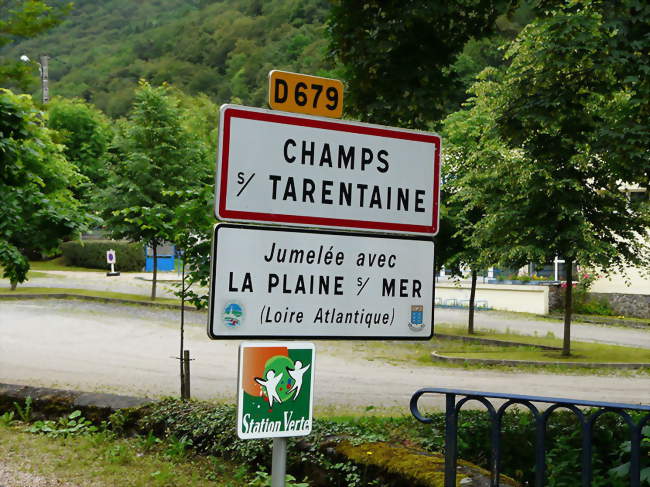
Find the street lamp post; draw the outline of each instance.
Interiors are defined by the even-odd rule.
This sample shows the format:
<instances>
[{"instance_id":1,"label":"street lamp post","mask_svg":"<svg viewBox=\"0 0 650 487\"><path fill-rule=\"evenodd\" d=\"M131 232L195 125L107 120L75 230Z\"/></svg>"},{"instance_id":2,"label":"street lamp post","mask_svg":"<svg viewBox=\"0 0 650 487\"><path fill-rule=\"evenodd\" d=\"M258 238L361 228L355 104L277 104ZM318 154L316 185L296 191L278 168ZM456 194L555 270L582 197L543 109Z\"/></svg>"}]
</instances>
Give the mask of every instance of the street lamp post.
<instances>
[{"instance_id":1,"label":"street lamp post","mask_svg":"<svg viewBox=\"0 0 650 487\"><path fill-rule=\"evenodd\" d=\"M48 103L49 99L49 79L48 68L49 56L45 55L40 55L40 62L37 62L39 69L40 76L41 82L42 100L43 104ZM20 56L20 60L27 63L31 61L29 57L25 55Z\"/></svg>"}]
</instances>

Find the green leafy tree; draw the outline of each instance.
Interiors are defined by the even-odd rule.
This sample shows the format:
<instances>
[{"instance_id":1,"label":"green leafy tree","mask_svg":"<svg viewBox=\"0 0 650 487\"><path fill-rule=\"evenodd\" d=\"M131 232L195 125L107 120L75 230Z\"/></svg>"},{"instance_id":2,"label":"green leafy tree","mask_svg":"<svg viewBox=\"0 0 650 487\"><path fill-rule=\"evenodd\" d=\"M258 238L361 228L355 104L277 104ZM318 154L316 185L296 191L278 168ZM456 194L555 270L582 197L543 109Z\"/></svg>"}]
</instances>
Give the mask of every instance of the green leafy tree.
<instances>
[{"instance_id":1,"label":"green leafy tree","mask_svg":"<svg viewBox=\"0 0 650 487\"><path fill-rule=\"evenodd\" d=\"M153 87L142 80L135 96L135 101L128 119L119 128L114 143L117 156L108 185L103 197L104 217L107 227L114 237L143 242L153 249L154 264L151 300L156 298L157 262L157 247L164 241L174 241L178 232L175 225L175 210L194 195L186 190L193 188L209 174L205 148L198 138L188 131L182 122L184 114L167 86Z\"/></svg>"},{"instance_id":2,"label":"green leafy tree","mask_svg":"<svg viewBox=\"0 0 650 487\"><path fill-rule=\"evenodd\" d=\"M0 48L19 39L31 38L59 24L71 9L72 4L62 4L48 1L34 0L0 0ZM33 66L29 66L17 59L9 59L3 56L0 60L0 83L5 86L14 86L24 89L33 81Z\"/></svg>"},{"instance_id":3,"label":"green leafy tree","mask_svg":"<svg viewBox=\"0 0 650 487\"><path fill-rule=\"evenodd\" d=\"M177 247L183 251L183 261L186 266L185 280L177 295L181 295L199 309L207 306L208 296L199 290L208 288L210 274L210 258L213 227L216 221L214 217L214 182L212 169L201 172L201 178L197 177L193 186L182 190L183 203L176 207L173 224L175 234L173 240ZM202 144L204 152L207 156L206 167L212 168L216 158L216 141L218 137L218 118L219 108L204 95L191 96L175 89L175 96L180 100L180 106L184 111L183 124L197 139L197 143Z\"/></svg>"},{"instance_id":4,"label":"green leafy tree","mask_svg":"<svg viewBox=\"0 0 650 487\"><path fill-rule=\"evenodd\" d=\"M483 174L495 160L500 160L508 155L498 140L488 144L484 136L487 127L494 127L494 98L489 96L493 83L488 74L496 71L488 68L472 86L469 92L470 98L465 108L448 116L442 123L443 129L442 133L444 142L442 196L445 202L445 213L441 216L447 220L448 229L437 247L443 247L443 257L446 267L450 268L453 274L460 275L462 268L470 268L471 278L468 323L468 334L474 333L474 309L478 272L483 271L499 257L489 253L481 247L481 241L473 237L478 224L484 216L485 210L474 196L475 173Z\"/></svg>"},{"instance_id":5,"label":"green leafy tree","mask_svg":"<svg viewBox=\"0 0 650 487\"><path fill-rule=\"evenodd\" d=\"M635 31L632 24L649 18L650 10L634 1L610 3L585 1L569 2L527 26L505 54L509 65L485 96L494 98L494 122L483 126L481 154L489 164L468 177L468 207L480 208L484 213L472 236L484 251L484 258L522 265L528 262L542 263L563 255L567 269L563 355L570 355L573 264L608 269L650 265L650 250L646 242L650 220L647 207L630 201L621 190L624 184L648 184L648 137L650 133L645 96L647 79L620 76L631 69L641 73L648 60L640 61L641 67L629 68L624 59L638 59L638 50L649 44L642 28ZM602 140L612 141L621 135L610 133L612 124L636 142L637 146L604 144ZM632 21L616 15L628 16L632 10L640 15ZM618 29L628 24L630 28L623 35ZM638 163L639 167L630 167L630 158Z\"/></svg>"},{"instance_id":6,"label":"green leafy tree","mask_svg":"<svg viewBox=\"0 0 650 487\"><path fill-rule=\"evenodd\" d=\"M464 90L458 74L451 67L469 39L483 37L494 31L496 18L505 11L510 2L502 1L465 0L454 2L415 0L366 1L340 0L332 8L329 22L332 52L343 65L342 74L349 87L346 96L346 108L350 114L365 121L417 128L425 128L457 109Z\"/></svg>"},{"instance_id":7,"label":"green leafy tree","mask_svg":"<svg viewBox=\"0 0 650 487\"><path fill-rule=\"evenodd\" d=\"M66 158L77 167L78 172L85 176L85 181L74 189L75 196L82 202L87 209L94 212L99 210L97 202L100 190L106 186L108 176L107 163L107 152L113 133L110 120L100 111L93 106L79 99L67 99L56 97L47 104L48 118L48 126L58 132L58 141L63 145Z\"/></svg>"},{"instance_id":8,"label":"green leafy tree","mask_svg":"<svg viewBox=\"0 0 650 487\"><path fill-rule=\"evenodd\" d=\"M135 2L131 0L76 0L74 9L64 23L35 39L18 40L0 51L8 59L16 60L23 54L49 53L53 58L49 69L54 94L68 97L79 97L94 104L111 117L126 116L132 103L134 90L140 77L147 79L155 86L168 82L188 93L195 95L203 93L219 103L230 101L237 97L248 106L264 106L267 98L268 73L272 68L318 75L332 75L333 63L327 52L325 19L329 8L330 0L268 0L261 2L246 0L208 0L204 1L168 0ZM36 67L31 65L31 76L36 73Z\"/></svg>"},{"instance_id":9,"label":"green leafy tree","mask_svg":"<svg viewBox=\"0 0 650 487\"><path fill-rule=\"evenodd\" d=\"M13 289L28 278L29 263L25 253L32 252L47 254L56 250L63 239L75 234L82 226L85 220L83 213L69 188L80 181L81 177L66 159L61 146L53 142L54 132L46 127L44 114L35 107L31 97L24 95L16 95L5 89L0 89L0 263L4 277L9 279Z\"/></svg>"}]
</instances>

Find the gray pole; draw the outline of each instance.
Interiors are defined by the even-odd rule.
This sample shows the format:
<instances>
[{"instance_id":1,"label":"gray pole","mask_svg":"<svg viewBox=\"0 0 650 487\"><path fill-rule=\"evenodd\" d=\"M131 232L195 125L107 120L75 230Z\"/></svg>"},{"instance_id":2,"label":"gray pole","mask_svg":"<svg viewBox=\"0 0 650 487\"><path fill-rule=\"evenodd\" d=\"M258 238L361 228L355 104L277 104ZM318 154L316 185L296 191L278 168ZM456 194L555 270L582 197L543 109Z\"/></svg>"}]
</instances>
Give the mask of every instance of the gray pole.
<instances>
[{"instance_id":1,"label":"gray pole","mask_svg":"<svg viewBox=\"0 0 650 487\"><path fill-rule=\"evenodd\" d=\"M286 466L287 448L287 438L273 438L272 463L272 467L271 471L272 475L271 483L271 487L285 487Z\"/></svg>"},{"instance_id":2,"label":"gray pole","mask_svg":"<svg viewBox=\"0 0 650 487\"><path fill-rule=\"evenodd\" d=\"M48 103L49 99L49 88L48 81L49 83L48 67L48 63L49 57L46 55L41 55L40 58L40 72L41 76L42 96L42 100L43 104Z\"/></svg>"}]
</instances>

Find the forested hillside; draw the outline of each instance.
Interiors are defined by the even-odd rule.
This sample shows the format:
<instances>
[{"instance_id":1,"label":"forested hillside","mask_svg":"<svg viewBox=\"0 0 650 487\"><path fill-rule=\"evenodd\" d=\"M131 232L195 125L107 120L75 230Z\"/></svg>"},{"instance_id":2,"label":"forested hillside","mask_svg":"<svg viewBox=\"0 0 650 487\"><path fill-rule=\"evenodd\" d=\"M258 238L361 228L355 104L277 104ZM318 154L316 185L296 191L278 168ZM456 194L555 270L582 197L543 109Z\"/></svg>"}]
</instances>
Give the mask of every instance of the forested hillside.
<instances>
[{"instance_id":1,"label":"forested hillside","mask_svg":"<svg viewBox=\"0 0 650 487\"><path fill-rule=\"evenodd\" d=\"M77 0L70 14L61 25L36 38L12 44L0 51L3 57L17 59L24 53L34 60L44 53L50 56L50 88L52 96L81 97L93 103L112 117L124 115L129 108L138 79L145 78L155 85L168 82L188 93L204 93L217 103L236 101L247 105L265 106L267 77L269 69L282 69L319 75L333 75L333 62L328 56L324 22L329 8L327 0L141 0ZM32 91L39 91L35 83Z\"/></svg>"}]
</instances>

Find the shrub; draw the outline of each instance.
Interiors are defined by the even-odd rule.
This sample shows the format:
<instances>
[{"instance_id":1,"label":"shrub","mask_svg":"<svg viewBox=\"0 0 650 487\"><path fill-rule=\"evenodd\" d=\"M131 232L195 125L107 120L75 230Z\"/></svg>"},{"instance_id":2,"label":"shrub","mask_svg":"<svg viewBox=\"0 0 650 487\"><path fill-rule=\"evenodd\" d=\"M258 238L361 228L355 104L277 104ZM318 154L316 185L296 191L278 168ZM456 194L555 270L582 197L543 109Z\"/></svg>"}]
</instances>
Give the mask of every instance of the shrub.
<instances>
[{"instance_id":1,"label":"shrub","mask_svg":"<svg viewBox=\"0 0 650 487\"><path fill-rule=\"evenodd\" d=\"M574 307L574 312L581 314L593 315L608 316L614 316L617 314L608 301L604 298L598 298L588 297L583 301L579 301Z\"/></svg>"},{"instance_id":2,"label":"shrub","mask_svg":"<svg viewBox=\"0 0 650 487\"><path fill-rule=\"evenodd\" d=\"M612 316L616 314L607 299L603 298L596 298L589 295L589 291L596 280L600 277L592 273L582 273L579 277L578 283L574 283L573 308L574 312L582 314ZM563 286L566 287L566 282Z\"/></svg>"},{"instance_id":3,"label":"shrub","mask_svg":"<svg viewBox=\"0 0 650 487\"><path fill-rule=\"evenodd\" d=\"M288 470L299 478L309 473L309 465L319 465L325 472L327 485L372 486L372 472L349 456L345 459L332 457L325 452L345 450L361 444L366 452L383 442L422 449L429 452L441 452L444 447L445 413L435 412L428 415L434 422L430 425L419 424L410 416L394 418L368 417L333 420L318 419L314 422L312 434L307 437L289 438ZM169 399L145 406L138 426L140 431L184 439L197 452L224 457L247 463L253 469L271 462L271 440L240 440L236 434L236 407L231 405L216 405L195 401L188 402ZM625 469L629 454L629 433L625 419L613 414L604 414L593 426L593 485L613 487L622 487L628 484L621 474ZM549 421L546 444L548 485L555 487L574 486L580 468L581 430L574 414L568 411L556 411ZM533 485L534 479L535 419L530 413L510 408L503 417L501 432L501 471L526 485ZM458 423L458 457L489 469L491 423L485 411L467 410L461 412ZM650 475L650 425L642 430L645 437L641 452L643 475ZM633 421L638 422L642 414L632 413ZM586 414L595 412L587 409Z\"/></svg>"},{"instance_id":4,"label":"shrub","mask_svg":"<svg viewBox=\"0 0 650 487\"><path fill-rule=\"evenodd\" d=\"M142 244L123 241L101 240L94 240L90 241L73 241L62 243L62 249L64 260L66 265L90 268L107 269L108 265L106 262L106 251L111 249L116 251L116 270L123 271L140 271L144 268L145 262L144 249Z\"/></svg>"}]
</instances>

